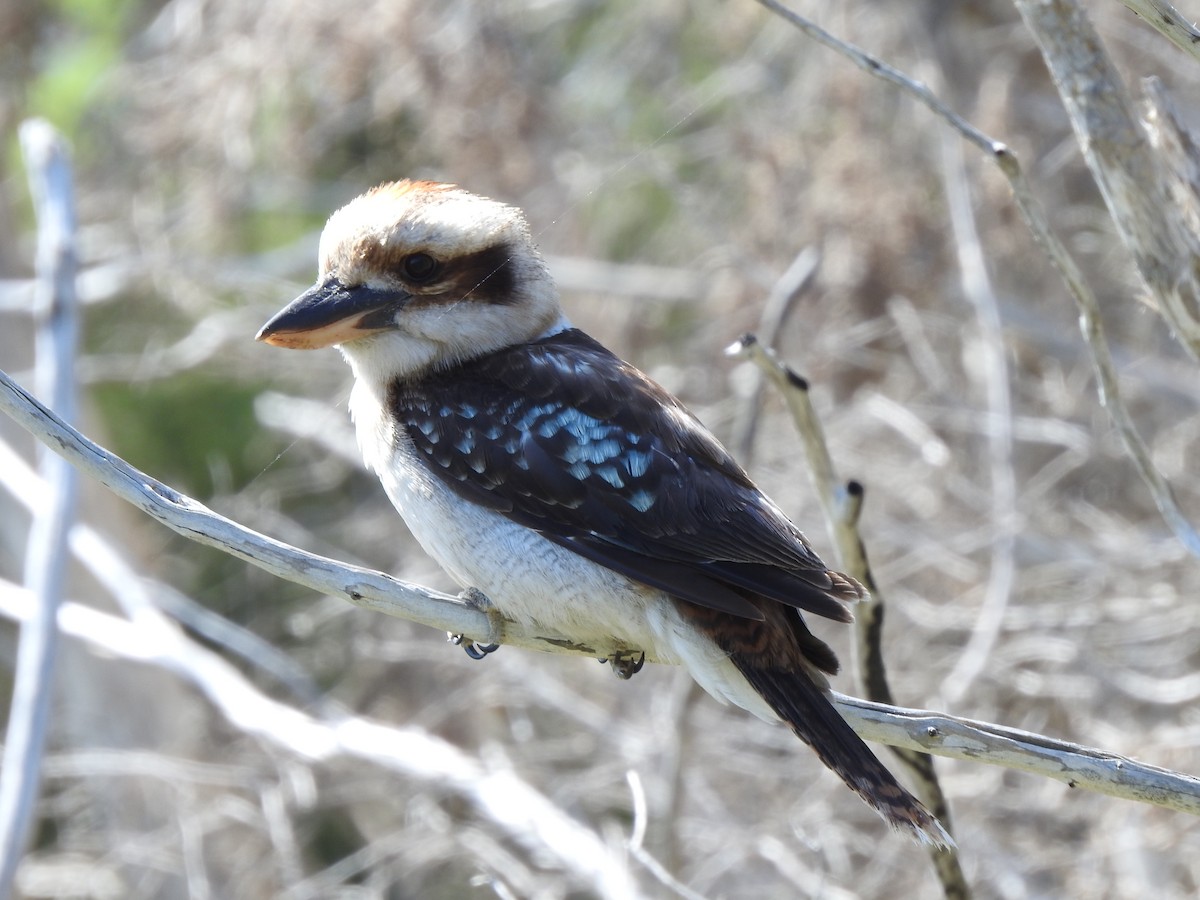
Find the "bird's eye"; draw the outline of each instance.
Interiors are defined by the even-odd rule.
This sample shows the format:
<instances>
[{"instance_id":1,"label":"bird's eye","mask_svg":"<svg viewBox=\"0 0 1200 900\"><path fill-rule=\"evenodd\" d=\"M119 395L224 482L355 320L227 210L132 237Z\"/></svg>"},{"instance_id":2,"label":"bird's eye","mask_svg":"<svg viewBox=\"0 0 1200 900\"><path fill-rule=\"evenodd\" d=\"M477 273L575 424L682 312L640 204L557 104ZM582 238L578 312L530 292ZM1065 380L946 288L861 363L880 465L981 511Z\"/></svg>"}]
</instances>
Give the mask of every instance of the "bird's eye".
<instances>
[{"instance_id":1,"label":"bird's eye","mask_svg":"<svg viewBox=\"0 0 1200 900\"><path fill-rule=\"evenodd\" d=\"M439 267L437 260L429 254L422 252L408 254L402 261L402 269L405 276L409 279L416 282L425 282L435 275Z\"/></svg>"}]
</instances>

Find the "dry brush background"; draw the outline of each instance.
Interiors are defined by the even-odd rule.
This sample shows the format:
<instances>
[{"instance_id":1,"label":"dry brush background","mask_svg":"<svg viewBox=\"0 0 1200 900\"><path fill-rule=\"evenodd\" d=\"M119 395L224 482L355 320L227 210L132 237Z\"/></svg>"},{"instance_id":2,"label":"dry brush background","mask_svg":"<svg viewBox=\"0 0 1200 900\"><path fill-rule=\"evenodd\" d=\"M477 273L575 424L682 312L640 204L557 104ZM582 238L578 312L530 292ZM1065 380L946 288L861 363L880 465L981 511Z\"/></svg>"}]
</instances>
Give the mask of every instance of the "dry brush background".
<instances>
[{"instance_id":1,"label":"dry brush background","mask_svg":"<svg viewBox=\"0 0 1200 900\"><path fill-rule=\"evenodd\" d=\"M351 7L298 0L17 3L0 8L0 134L35 112L53 120L74 143L84 250L83 430L135 464L247 525L303 547L444 589L452 586L411 540L357 455L345 410L350 374L334 352L284 353L252 343L256 327L314 277L316 235L328 212L374 182L411 175L449 180L522 206L561 280L573 320L678 393L720 437L731 439L746 413L748 373L721 350L759 322L767 292L805 246L820 252L820 269L779 333L776 349L810 379L840 470L868 488L863 534L889 605L885 651L897 701L1025 728L1200 773L1199 568L1163 523L1101 406L1071 299L1017 216L1005 181L929 112L750 3L362 2ZM504 650L477 664L430 631L306 593L175 537L87 483L81 513L149 577L246 627L285 652L328 697L379 721L421 727L525 779L619 847L631 829L630 769L648 793L648 849L696 894L727 898L936 896L927 856L887 830L789 735L696 694L680 671L655 667L622 684L596 662ZM359 763L312 764L238 732L174 677L71 646L63 654L38 831L19 884L27 897L579 897L587 890L442 792ZM1186 512L1200 519L1200 380L1195 366L1146 303L1032 40L1008 2L798 3L797 9L926 83L967 119L1016 150L1060 234L1099 295L1128 406ZM939 762L968 878L980 897L1188 897L1200 890L1200 827L1194 819L978 764ZM1198 65L1114 2L1089 10L1125 79L1158 74L1186 116L1200 104ZM747 465L831 558L789 419L769 393ZM34 234L14 137L0 169L0 278L29 275ZM964 243L952 225L948 193L964 182L1002 326L991 330L963 295ZM30 316L0 307L0 367L20 377L32 366ZM29 517L0 494L0 577L19 582ZM995 440L996 387L988 347L1006 366L1011 444ZM989 602L1000 626L982 658L962 659ZM97 582L73 570L68 596L111 609ZM266 690L293 699L251 663L237 661ZM32 456L32 443L3 420L0 435ZM821 630L848 657L848 629ZM15 630L3 626L0 653L10 660ZM668 892L642 871L648 896Z\"/></svg>"}]
</instances>

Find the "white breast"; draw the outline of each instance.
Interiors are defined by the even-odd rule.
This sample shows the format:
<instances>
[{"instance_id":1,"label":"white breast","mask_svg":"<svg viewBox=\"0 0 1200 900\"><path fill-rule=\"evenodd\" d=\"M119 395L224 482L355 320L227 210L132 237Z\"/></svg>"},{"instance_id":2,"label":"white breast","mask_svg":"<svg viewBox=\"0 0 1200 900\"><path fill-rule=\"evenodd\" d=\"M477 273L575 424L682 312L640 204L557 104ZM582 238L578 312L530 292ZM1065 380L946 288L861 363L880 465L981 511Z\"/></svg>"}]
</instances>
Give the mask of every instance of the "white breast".
<instances>
[{"instance_id":1,"label":"white breast","mask_svg":"<svg viewBox=\"0 0 1200 900\"><path fill-rule=\"evenodd\" d=\"M584 643L596 636L616 637L633 648L654 647L654 636L646 621L646 605L663 599L660 591L649 589L558 546L497 513L464 500L444 484L417 455L406 436L398 433L380 403L360 386L358 381L350 400L359 441L368 465L377 472L389 497L422 547L462 586L479 588L504 615L562 634Z\"/></svg>"},{"instance_id":2,"label":"white breast","mask_svg":"<svg viewBox=\"0 0 1200 900\"><path fill-rule=\"evenodd\" d=\"M645 650L663 662L683 664L706 691L723 702L732 702L766 719L777 718L710 638L701 633L679 614L675 601L660 590L644 586L557 545L533 531L458 496L439 479L417 455L406 435L399 434L381 402L361 380L357 380L350 401L360 446L368 466L378 474L389 497L424 550L462 586L479 588L504 616L581 643L615 639L633 650Z\"/></svg>"}]
</instances>

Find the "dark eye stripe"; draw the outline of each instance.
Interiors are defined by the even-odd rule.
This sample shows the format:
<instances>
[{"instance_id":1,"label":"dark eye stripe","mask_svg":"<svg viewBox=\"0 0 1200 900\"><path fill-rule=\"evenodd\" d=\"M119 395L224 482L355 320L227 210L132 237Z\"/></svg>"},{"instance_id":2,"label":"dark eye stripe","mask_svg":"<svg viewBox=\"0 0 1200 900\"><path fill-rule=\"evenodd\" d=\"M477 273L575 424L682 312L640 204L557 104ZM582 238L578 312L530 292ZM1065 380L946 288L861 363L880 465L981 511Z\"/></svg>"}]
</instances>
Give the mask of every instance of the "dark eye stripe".
<instances>
[{"instance_id":1,"label":"dark eye stripe","mask_svg":"<svg viewBox=\"0 0 1200 900\"><path fill-rule=\"evenodd\" d=\"M404 249L382 245L376 241L364 242L358 247L357 256L364 268L378 272L387 272L414 286L426 285L426 290L417 296L416 302L432 304L457 302L467 297L477 302L505 305L515 302L514 292L517 280L513 263L513 248L507 243L498 244L460 257L439 261L432 255L420 250ZM428 258L435 264L431 273L422 276L407 269L417 258Z\"/></svg>"},{"instance_id":2,"label":"dark eye stripe","mask_svg":"<svg viewBox=\"0 0 1200 900\"><path fill-rule=\"evenodd\" d=\"M512 259L512 248L506 244L500 244L450 261L445 272L453 280L454 290L460 297L469 297L474 300L494 304L508 304L515 301L514 292L516 279Z\"/></svg>"}]
</instances>

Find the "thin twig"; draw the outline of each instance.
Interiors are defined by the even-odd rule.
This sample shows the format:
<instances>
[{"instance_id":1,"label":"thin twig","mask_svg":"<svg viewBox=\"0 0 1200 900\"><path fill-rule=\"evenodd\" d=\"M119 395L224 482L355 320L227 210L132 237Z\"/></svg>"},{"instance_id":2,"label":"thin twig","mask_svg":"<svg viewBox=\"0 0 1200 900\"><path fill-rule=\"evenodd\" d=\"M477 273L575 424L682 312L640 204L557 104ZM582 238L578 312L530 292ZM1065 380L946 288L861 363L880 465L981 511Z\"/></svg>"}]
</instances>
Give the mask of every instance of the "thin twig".
<instances>
[{"instance_id":1,"label":"thin twig","mask_svg":"<svg viewBox=\"0 0 1200 900\"><path fill-rule=\"evenodd\" d=\"M1015 200L1034 236L1060 273L1077 304L1080 315L1080 329L1088 345L1097 380L1101 405L1107 410L1121 437L1127 453L1150 490L1151 495L1164 520L1187 550L1200 558L1200 535L1180 508L1169 483L1152 461L1149 449L1142 438L1120 393L1119 380L1106 336L1097 298L1085 281L1081 271L1066 249L1051 231L1042 209L1023 177L1011 182Z\"/></svg>"},{"instance_id":2,"label":"thin twig","mask_svg":"<svg viewBox=\"0 0 1200 900\"><path fill-rule=\"evenodd\" d=\"M812 406L807 381L793 369L781 363L772 348L763 345L755 334L747 334L726 348L725 355L750 361L776 385L797 426L802 441L812 480L830 535L839 551L848 540L853 540L855 536L841 532L837 512L837 477L820 422Z\"/></svg>"},{"instance_id":3,"label":"thin twig","mask_svg":"<svg viewBox=\"0 0 1200 900\"><path fill-rule=\"evenodd\" d=\"M654 878L674 894L687 900L706 900L703 896L691 890L672 875L667 868L650 854L644 846L644 841L648 816L645 790L636 771L630 769L626 774L626 779L630 789L633 811L633 826L628 844L629 854L648 870Z\"/></svg>"},{"instance_id":4,"label":"thin twig","mask_svg":"<svg viewBox=\"0 0 1200 900\"><path fill-rule=\"evenodd\" d=\"M895 702L888 683L882 647L882 636L886 604L872 573L858 526L864 488L853 480L842 489L826 442L820 420L812 404L807 381L750 334L729 347L725 353L750 360L776 385L790 411L803 443L807 465L843 569L868 587L868 596L855 610L854 667L862 688L873 701L889 705ZM920 794L947 830L952 832L949 806L929 756L906 749L892 748L918 784ZM951 900L965 900L971 894L955 848L930 847L929 852L945 894Z\"/></svg>"},{"instance_id":5,"label":"thin twig","mask_svg":"<svg viewBox=\"0 0 1200 900\"><path fill-rule=\"evenodd\" d=\"M812 404L807 380L778 358L773 349L764 346L755 335L747 334L726 349L726 354L750 361L775 385L791 414L797 431L801 437L808 469L821 507L826 525L842 568L868 587L869 596L856 607L855 667L862 688L873 699L891 702L879 642L882 625L882 596L872 576L858 529L858 512L863 488L854 481L844 489L835 469L820 420Z\"/></svg>"},{"instance_id":6,"label":"thin twig","mask_svg":"<svg viewBox=\"0 0 1200 900\"><path fill-rule=\"evenodd\" d=\"M886 606L883 602L867 558L865 545L859 537L843 561L849 572L862 575L873 599L863 618L866 624L855 629L855 648L868 698L872 702L892 706L894 701L886 675L882 646L882 635ZM921 798L947 831L953 834L953 823L949 801L943 790L931 754L891 744L891 750L907 769ZM959 852L954 848L931 847L927 850L947 900L969 900L971 891L962 866ZM866 492L858 482L851 481L841 496L839 519L859 533L858 524Z\"/></svg>"},{"instance_id":7,"label":"thin twig","mask_svg":"<svg viewBox=\"0 0 1200 900\"><path fill-rule=\"evenodd\" d=\"M908 76L856 46L839 38L775 0L756 0L763 6L786 20L809 37L840 54L868 73L898 87L911 95L948 122L966 138L986 153L992 155L1009 152L1005 145L993 140L957 114L924 84Z\"/></svg>"},{"instance_id":8,"label":"thin twig","mask_svg":"<svg viewBox=\"0 0 1200 900\"><path fill-rule=\"evenodd\" d=\"M874 700L891 704L892 700L881 650L883 607L882 594L872 575L858 528L858 515L861 508L862 486L855 481L843 488L836 472L820 420L812 404L807 381L754 336L747 334L726 349L726 354L748 360L775 385L789 410L802 440L806 461L828 530L842 568L863 583L868 588L868 597L855 609L855 667L861 688Z\"/></svg>"},{"instance_id":9,"label":"thin twig","mask_svg":"<svg viewBox=\"0 0 1200 900\"><path fill-rule=\"evenodd\" d=\"M37 599L37 613L21 626L12 698L0 777L0 897L8 897L26 844L37 800L57 653L57 611L67 568L67 538L74 512L78 473L64 459L43 449L39 466L53 493L48 504L35 516L27 546L24 580ZM20 138L38 218L37 282L35 316L37 323L37 377L41 394L66 420L74 417L75 400L72 367L77 339L75 280L76 271L75 216L70 164L65 145L51 126L39 119L23 123Z\"/></svg>"},{"instance_id":10,"label":"thin twig","mask_svg":"<svg viewBox=\"0 0 1200 900\"><path fill-rule=\"evenodd\" d=\"M797 255L784 273L773 286L764 305L756 335L768 347L776 346L779 334L796 302L812 282L818 270L821 255L813 246L806 246ZM761 410L761 397L763 386L763 374L755 368L753 380L745 391L744 399L740 406L741 414L735 425L731 444L738 459L748 467L753 457L754 439Z\"/></svg>"},{"instance_id":11,"label":"thin twig","mask_svg":"<svg viewBox=\"0 0 1200 900\"><path fill-rule=\"evenodd\" d=\"M1008 607L1015 578L1014 548L1017 525L1017 492L1013 461L1013 413L1006 352L998 302L988 273L971 206L970 192L958 143L943 139L944 179L958 259L963 293L974 310L979 330L980 351L976 353L985 387L987 411L985 431L987 435L991 497L990 522L995 533L991 546L991 564L985 596L972 632L954 667L942 682L942 693L951 706L967 695L977 677L986 670Z\"/></svg>"}]
</instances>

